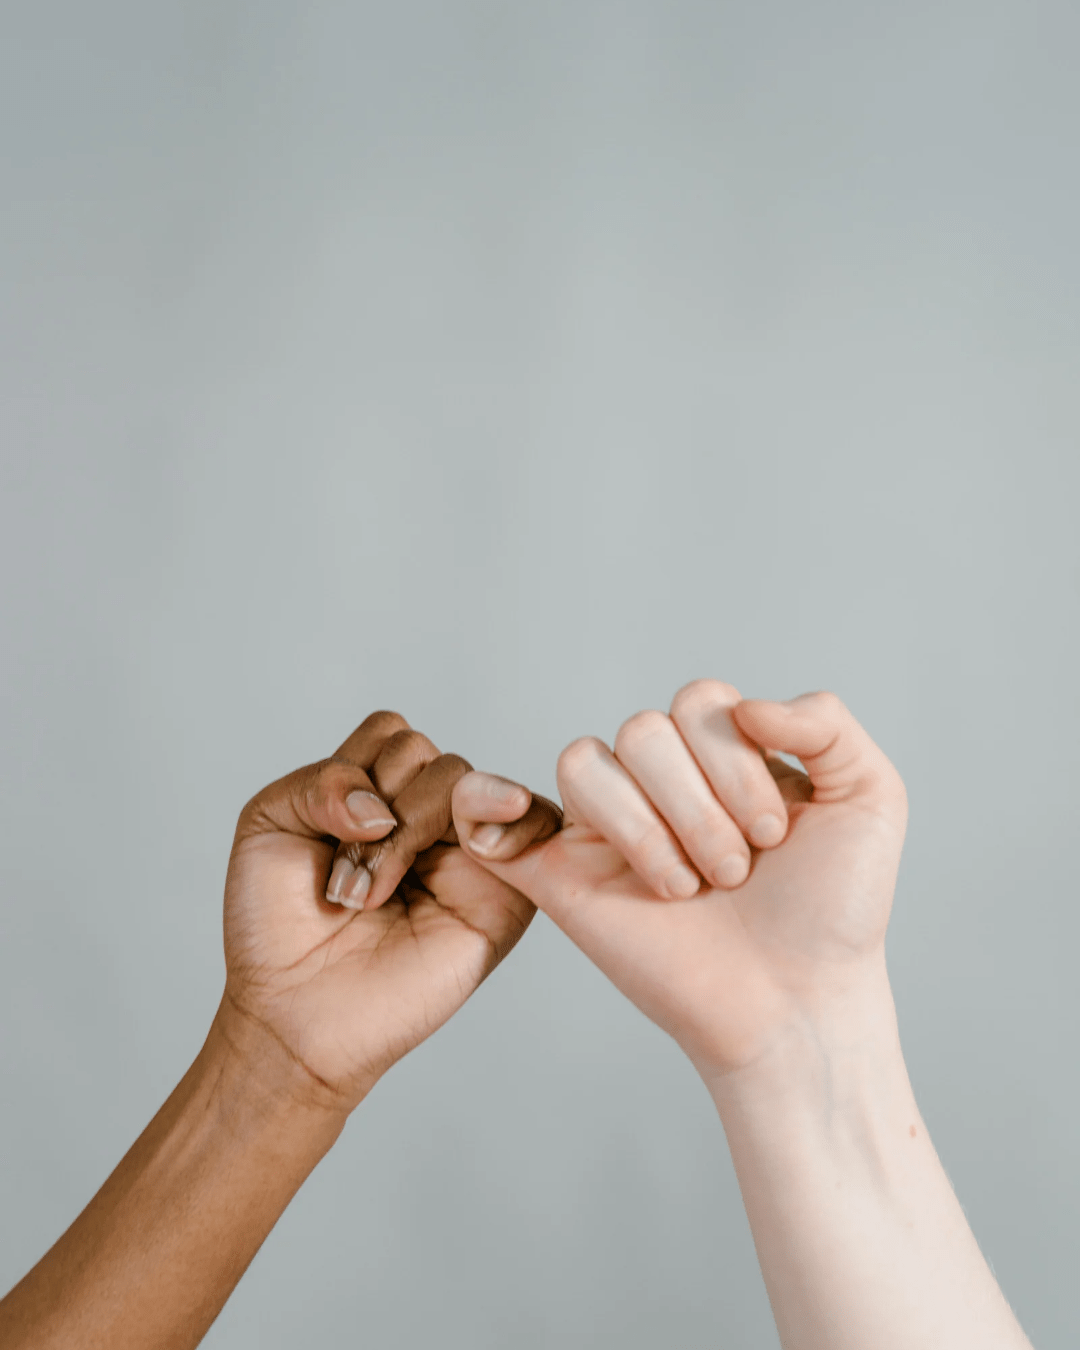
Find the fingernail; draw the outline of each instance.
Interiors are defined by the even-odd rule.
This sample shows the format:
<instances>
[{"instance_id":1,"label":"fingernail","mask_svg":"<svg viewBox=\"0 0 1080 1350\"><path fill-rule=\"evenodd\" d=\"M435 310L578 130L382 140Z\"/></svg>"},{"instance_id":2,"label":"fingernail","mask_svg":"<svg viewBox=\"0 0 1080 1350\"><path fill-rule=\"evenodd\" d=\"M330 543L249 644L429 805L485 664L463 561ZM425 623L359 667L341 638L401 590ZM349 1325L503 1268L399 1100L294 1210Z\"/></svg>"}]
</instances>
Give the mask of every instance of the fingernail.
<instances>
[{"instance_id":1,"label":"fingernail","mask_svg":"<svg viewBox=\"0 0 1080 1350\"><path fill-rule=\"evenodd\" d=\"M340 903L340 896L353 871L353 865L344 854L336 859L329 878L325 897L331 902Z\"/></svg>"},{"instance_id":2,"label":"fingernail","mask_svg":"<svg viewBox=\"0 0 1080 1350\"><path fill-rule=\"evenodd\" d=\"M469 844L472 851L482 854L489 854L494 851L500 842L505 832L503 827L497 824L490 823L479 826L470 837Z\"/></svg>"},{"instance_id":3,"label":"fingernail","mask_svg":"<svg viewBox=\"0 0 1080 1350\"><path fill-rule=\"evenodd\" d=\"M520 798L527 790L520 785L497 775L477 771L477 776L482 780L480 784L490 797L501 802L510 802Z\"/></svg>"},{"instance_id":4,"label":"fingernail","mask_svg":"<svg viewBox=\"0 0 1080 1350\"><path fill-rule=\"evenodd\" d=\"M784 822L776 814L767 813L758 818L751 828L750 833L751 842L760 847L766 847L777 844L783 839L785 832Z\"/></svg>"},{"instance_id":5,"label":"fingernail","mask_svg":"<svg viewBox=\"0 0 1080 1350\"><path fill-rule=\"evenodd\" d=\"M735 854L723 859L717 869L717 878L720 884L731 887L741 884L746 878L749 872L749 865L745 857L740 854Z\"/></svg>"},{"instance_id":6,"label":"fingernail","mask_svg":"<svg viewBox=\"0 0 1080 1350\"><path fill-rule=\"evenodd\" d=\"M397 822L390 813L386 804L372 792L358 789L348 794L345 800L346 808L356 823L365 826L394 826Z\"/></svg>"},{"instance_id":7,"label":"fingernail","mask_svg":"<svg viewBox=\"0 0 1080 1350\"><path fill-rule=\"evenodd\" d=\"M670 893L677 898L689 898L698 892L700 885L700 880L697 874L687 867L680 865L667 875L667 887Z\"/></svg>"},{"instance_id":8,"label":"fingernail","mask_svg":"<svg viewBox=\"0 0 1080 1350\"><path fill-rule=\"evenodd\" d=\"M340 902L344 907L358 910L364 908L364 903L370 889L372 879L370 873L366 867L360 865L355 869L355 873L341 897Z\"/></svg>"}]
</instances>

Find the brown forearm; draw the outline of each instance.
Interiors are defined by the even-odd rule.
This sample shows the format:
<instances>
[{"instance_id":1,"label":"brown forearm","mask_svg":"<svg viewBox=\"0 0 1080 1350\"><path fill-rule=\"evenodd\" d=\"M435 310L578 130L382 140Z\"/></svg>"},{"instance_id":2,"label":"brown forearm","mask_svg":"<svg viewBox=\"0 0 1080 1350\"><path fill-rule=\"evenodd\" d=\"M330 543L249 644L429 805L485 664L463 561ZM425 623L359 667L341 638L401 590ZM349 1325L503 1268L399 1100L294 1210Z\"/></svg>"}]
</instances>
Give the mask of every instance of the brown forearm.
<instances>
[{"instance_id":1,"label":"brown forearm","mask_svg":"<svg viewBox=\"0 0 1080 1350\"><path fill-rule=\"evenodd\" d=\"M148 1127L74 1224L0 1304L0 1342L10 1350L83 1350L108 1346L112 1350L188 1350L199 1343L284 1208L340 1132L345 1118L314 1103L307 1105L291 1087L292 1066L282 1063L273 1046L252 1036L242 1048L215 1023L199 1056Z\"/></svg>"}]
</instances>

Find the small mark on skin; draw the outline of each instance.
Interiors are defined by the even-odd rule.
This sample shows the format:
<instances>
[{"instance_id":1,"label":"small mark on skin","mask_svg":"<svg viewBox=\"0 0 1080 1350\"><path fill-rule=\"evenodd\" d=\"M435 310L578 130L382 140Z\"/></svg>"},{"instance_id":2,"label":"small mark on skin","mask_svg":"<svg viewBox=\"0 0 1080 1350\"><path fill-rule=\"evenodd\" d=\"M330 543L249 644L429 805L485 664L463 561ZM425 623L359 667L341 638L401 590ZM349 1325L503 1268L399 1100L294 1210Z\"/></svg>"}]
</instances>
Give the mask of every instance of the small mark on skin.
<instances>
[{"instance_id":1,"label":"small mark on skin","mask_svg":"<svg viewBox=\"0 0 1080 1350\"><path fill-rule=\"evenodd\" d=\"M916 1128L913 1123L910 1127L910 1137L915 1138L916 1136Z\"/></svg>"}]
</instances>

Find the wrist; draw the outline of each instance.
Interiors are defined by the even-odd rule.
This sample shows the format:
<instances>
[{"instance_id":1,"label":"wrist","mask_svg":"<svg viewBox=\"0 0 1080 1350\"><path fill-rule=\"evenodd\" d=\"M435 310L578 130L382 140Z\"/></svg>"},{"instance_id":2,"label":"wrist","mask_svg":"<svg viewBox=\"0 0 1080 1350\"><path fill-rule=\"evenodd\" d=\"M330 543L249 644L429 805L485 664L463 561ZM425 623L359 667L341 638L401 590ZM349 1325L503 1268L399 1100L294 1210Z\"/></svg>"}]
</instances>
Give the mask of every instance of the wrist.
<instances>
[{"instance_id":1,"label":"wrist","mask_svg":"<svg viewBox=\"0 0 1080 1350\"><path fill-rule=\"evenodd\" d=\"M803 1008L772 1035L766 1049L751 1063L727 1072L702 1075L730 1138L748 1130L772 1139L799 1134L825 1139L854 1128L864 1131L868 1123L905 1118L905 1131L916 1121L906 1119L916 1110L901 1047L894 1002L883 965L849 987L843 996Z\"/></svg>"},{"instance_id":2,"label":"wrist","mask_svg":"<svg viewBox=\"0 0 1080 1350\"><path fill-rule=\"evenodd\" d=\"M285 1207L337 1138L348 1114L319 1100L256 1027L248 1027L223 1002L200 1051L172 1093L76 1221L0 1307L0 1342L30 1346L107 1345L196 1346Z\"/></svg>"},{"instance_id":3,"label":"wrist","mask_svg":"<svg viewBox=\"0 0 1080 1350\"><path fill-rule=\"evenodd\" d=\"M222 1118L241 1128L261 1129L268 1125L300 1140L308 1139L313 1147L325 1142L324 1152L337 1139L355 1102L346 1104L337 1092L310 1072L265 1025L235 1002L227 988L196 1063Z\"/></svg>"},{"instance_id":4,"label":"wrist","mask_svg":"<svg viewBox=\"0 0 1080 1350\"><path fill-rule=\"evenodd\" d=\"M785 1230L802 1212L831 1212L840 1204L849 1212L889 1216L888 1224L906 1228L916 1223L928 1183L941 1169L916 1103L901 1050L893 1000L886 986L787 1027L758 1062L707 1083L718 1111L748 1211L772 1214Z\"/></svg>"}]
</instances>

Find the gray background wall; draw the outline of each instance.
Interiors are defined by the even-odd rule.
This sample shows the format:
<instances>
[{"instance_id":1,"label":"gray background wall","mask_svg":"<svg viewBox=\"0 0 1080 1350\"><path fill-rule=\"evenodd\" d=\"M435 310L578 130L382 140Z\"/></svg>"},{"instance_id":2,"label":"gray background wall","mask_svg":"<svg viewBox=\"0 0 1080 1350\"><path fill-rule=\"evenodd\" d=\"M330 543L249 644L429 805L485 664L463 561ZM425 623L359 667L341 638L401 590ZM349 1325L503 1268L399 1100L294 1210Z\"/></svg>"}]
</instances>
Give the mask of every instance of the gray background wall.
<instances>
[{"instance_id":1,"label":"gray background wall","mask_svg":"<svg viewBox=\"0 0 1080 1350\"><path fill-rule=\"evenodd\" d=\"M440 744L551 792L558 749L709 673L763 697L833 687L904 772L913 807L889 948L909 1063L926 1118L984 1249L1039 1348L1075 1346L1078 1170L1076 825L1080 204L1076 170L1080 12L1072 1L654 3L39 2L0 8L0 404L3 475L0 1286L15 1282L87 1201L196 1054L221 992L220 893L236 811L255 788L332 748L373 707L396 706ZM206 1342L224 1350L304 1345L757 1348L777 1345L747 1226L712 1105L680 1055L544 920L453 1022L387 1076L277 1227Z\"/></svg>"}]
</instances>

